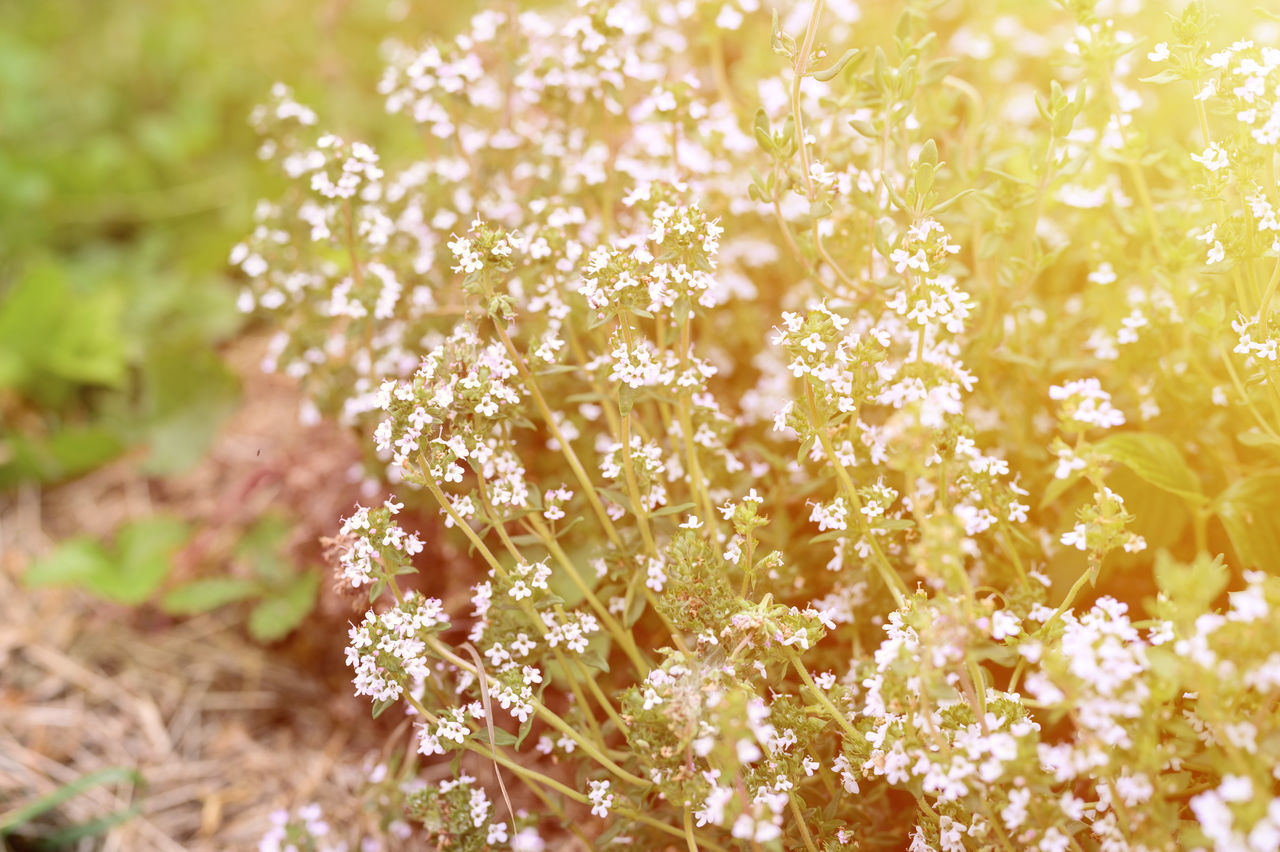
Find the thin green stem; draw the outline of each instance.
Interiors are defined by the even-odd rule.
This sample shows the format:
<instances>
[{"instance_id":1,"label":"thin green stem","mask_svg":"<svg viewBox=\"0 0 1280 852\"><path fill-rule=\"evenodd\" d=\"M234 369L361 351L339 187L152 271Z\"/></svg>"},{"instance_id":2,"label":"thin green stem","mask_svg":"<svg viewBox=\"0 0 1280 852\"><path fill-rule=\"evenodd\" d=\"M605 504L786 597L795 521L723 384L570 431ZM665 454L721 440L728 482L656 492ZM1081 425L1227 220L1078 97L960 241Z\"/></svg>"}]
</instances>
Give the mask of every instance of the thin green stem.
<instances>
[{"instance_id":1,"label":"thin green stem","mask_svg":"<svg viewBox=\"0 0 1280 852\"><path fill-rule=\"evenodd\" d=\"M560 429L533 375L504 328L495 324L496 331L530 392L543 419L559 446L561 451L584 491L607 536L615 546L621 547L622 543L616 528L607 513L594 486L569 442Z\"/></svg>"},{"instance_id":2,"label":"thin green stem","mask_svg":"<svg viewBox=\"0 0 1280 852\"><path fill-rule=\"evenodd\" d=\"M683 828L687 846L688 852L698 852L698 846L695 835L692 817L692 813L689 807L686 805L683 810Z\"/></svg>"},{"instance_id":3,"label":"thin green stem","mask_svg":"<svg viewBox=\"0 0 1280 852\"><path fill-rule=\"evenodd\" d=\"M683 393L679 395L678 414L686 456L691 492L704 515L703 523L715 527L716 520L707 485L693 440L691 403L689 394ZM682 372L687 370L691 356L692 312L681 327L680 342L680 362Z\"/></svg>"},{"instance_id":4,"label":"thin green stem","mask_svg":"<svg viewBox=\"0 0 1280 852\"><path fill-rule=\"evenodd\" d=\"M813 429L827 457L829 464L834 468L843 490L851 505L851 513L861 527L864 518L861 511L862 505L855 486L844 467L839 461L826 429L826 419L821 417L811 386L806 381L805 392L808 405L813 422ZM869 542L874 556L873 564L893 596L898 607L903 605L909 592L905 583L892 567L872 532L868 527L865 531L865 538Z\"/></svg>"},{"instance_id":5,"label":"thin green stem","mask_svg":"<svg viewBox=\"0 0 1280 852\"><path fill-rule=\"evenodd\" d=\"M800 831L805 847L808 852L817 852L817 848L812 837L802 813L797 802L797 797L792 793L788 795L788 802L793 816Z\"/></svg>"},{"instance_id":6,"label":"thin green stem","mask_svg":"<svg viewBox=\"0 0 1280 852\"><path fill-rule=\"evenodd\" d=\"M1070 609L1079 593L1084 587L1085 583L1090 581L1093 573L1092 567L1079 576L1060 605L1042 625L1041 630L1046 628Z\"/></svg>"},{"instance_id":7,"label":"thin green stem","mask_svg":"<svg viewBox=\"0 0 1280 852\"><path fill-rule=\"evenodd\" d=\"M828 716L842 728L847 736L856 741L860 737L847 718L831 701L824 691L817 686L795 650L787 646L784 650L788 660L808 690L817 700L827 712Z\"/></svg>"},{"instance_id":8,"label":"thin green stem","mask_svg":"<svg viewBox=\"0 0 1280 852\"><path fill-rule=\"evenodd\" d=\"M1258 410L1236 372L1229 355L1224 351L1220 351L1221 358L1236 391L1242 401L1253 416L1259 427L1267 436L1280 442L1280 435L1268 423Z\"/></svg>"},{"instance_id":9,"label":"thin green stem","mask_svg":"<svg viewBox=\"0 0 1280 852\"><path fill-rule=\"evenodd\" d=\"M547 527L535 514L525 518L529 526L542 542L552 556L565 570L575 588L579 591L615 641L620 645L638 671L643 675L650 671L650 666L640 651L629 631L625 630L585 582L573 563Z\"/></svg>"},{"instance_id":10,"label":"thin green stem","mask_svg":"<svg viewBox=\"0 0 1280 852\"><path fill-rule=\"evenodd\" d=\"M658 552L655 540L649 525L647 509L642 502L634 466L633 452L631 444L631 415L630 411L622 416L622 441L623 467L628 493L632 503L632 509L642 536L646 552L655 557Z\"/></svg>"},{"instance_id":11,"label":"thin green stem","mask_svg":"<svg viewBox=\"0 0 1280 852\"><path fill-rule=\"evenodd\" d=\"M509 572L493 554L485 543L465 519L460 516L420 460L421 481L453 522L470 541L483 558L495 571L499 577L506 578Z\"/></svg>"},{"instance_id":12,"label":"thin green stem","mask_svg":"<svg viewBox=\"0 0 1280 852\"><path fill-rule=\"evenodd\" d=\"M536 714L551 727L568 737L576 743L601 766L621 780L638 787L647 788L651 786L650 782L631 773L619 766L599 749L596 743L585 737L566 723L555 713L534 699L531 703ZM470 673L479 678L488 676L473 664L455 654L436 637L432 636L427 638L427 644L433 652L455 666Z\"/></svg>"}]
</instances>

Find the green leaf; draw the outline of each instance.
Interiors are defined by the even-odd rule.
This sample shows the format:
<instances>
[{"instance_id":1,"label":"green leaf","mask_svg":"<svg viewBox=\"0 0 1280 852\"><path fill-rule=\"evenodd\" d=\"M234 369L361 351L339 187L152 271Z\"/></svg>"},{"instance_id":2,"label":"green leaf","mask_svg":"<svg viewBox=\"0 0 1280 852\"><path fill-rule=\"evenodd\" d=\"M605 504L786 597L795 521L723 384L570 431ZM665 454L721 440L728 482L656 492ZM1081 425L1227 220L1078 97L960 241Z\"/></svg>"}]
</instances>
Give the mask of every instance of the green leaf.
<instances>
[{"instance_id":1,"label":"green leaf","mask_svg":"<svg viewBox=\"0 0 1280 852\"><path fill-rule=\"evenodd\" d=\"M923 145L920 152L917 157L918 164L926 164L936 168L938 164L938 153L935 139L929 138Z\"/></svg>"},{"instance_id":2,"label":"green leaf","mask_svg":"<svg viewBox=\"0 0 1280 852\"><path fill-rule=\"evenodd\" d=\"M676 504L665 506L648 513L649 518L658 517L669 515L675 515L687 513L691 510L696 511L697 507L695 503L687 502L686 503Z\"/></svg>"},{"instance_id":3,"label":"green leaf","mask_svg":"<svg viewBox=\"0 0 1280 852\"><path fill-rule=\"evenodd\" d=\"M1209 502L1202 491L1197 477L1187 464L1177 446L1164 436L1152 433L1139 433L1131 432L1111 435L1096 443L1096 448L1117 462L1127 467L1144 480L1152 485L1183 497L1197 504L1203 504Z\"/></svg>"},{"instance_id":4,"label":"green leaf","mask_svg":"<svg viewBox=\"0 0 1280 852\"><path fill-rule=\"evenodd\" d=\"M975 192L972 188L963 190L934 206L931 212L938 214L944 213L951 208L954 204Z\"/></svg>"},{"instance_id":5,"label":"green leaf","mask_svg":"<svg viewBox=\"0 0 1280 852\"><path fill-rule=\"evenodd\" d=\"M935 60L924 67L920 82L921 87L931 87L942 81L952 70L958 62L956 58L947 57Z\"/></svg>"},{"instance_id":6,"label":"green leaf","mask_svg":"<svg viewBox=\"0 0 1280 852\"><path fill-rule=\"evenodd\" d=\"M495 725L492 732L492 738L495 745L502 747L517 745L517 736L511 732Z\"/></svg>"},{"instance_id":7,"label":"green leaf","mask_svg":"<svg viewBox=\"0 0 1280 852\"><path fill-rule=\"evenodd\" d=\"M622 617L622 626L629 629L639 620L645 609L647 600L642 590L642 575L639 571L629 581L629 593L628 606Z\"/></svg>"},{"instance_id":8,"label":"green leaf","mask_svg":"<svg viewBox=\"0 0 1280 852\"><path fill-rule=\"evenodd\" d=\"M991 167L987 167L985 172L994 175L1019 186L1029 186L1032 182L1022 177L1016 176L1006 171Z\"/></svg>"},{"instance_id":9,"label":"green leaf","mask_svg":"<svg viewBox=\"0 0 1280 852\"><path fill-rule=\"evenodd\" d=\"M529 716L520 726L512 744L517 750L522 746L525 739L531 731L535 717ZM540 690L537 697L541 700L541 692Z\"/></svg>"},{"instance_id":10,"label":"green leaf","mask_svg":"<svg viewBox=\"0 0 1280 852\"><path fill-rule=\"evenodd\" d=\"M52 791L33 802L0 817L0 837L13 833L23 825L56 808L96 786L123 783L141 786L145 784L143 776L135 770L122 767L109 767L86 774ZM127 809L129 817L137 812L133 809Z\"/></svg>"},{"instance_id":11,"label":"green leaf","mask_svg":"<svg viewBox=\"0 0 1280 852\"><path fill-rule=\"evenodd\" d=\"M117 537L112 569L108 574L91 579L89 586L91 590L105 598L128 605L140 604L152 595L168 575L172 567L172 557L189 538L189 524L171 516L158 515L136 521L123 528Z\"/></svg>"},{"instance_id":12,"label":"green leaf","mask_svg":"<svg viewBox=\"0 0 1280 852\"><path fill-rule=\"evenodd\" d=\"M71 382L119 387L124 384L126 376L125 338L120 328L123 300L119 291L104 289L93 293L73 296L70 307L63 315L55 337L47 343L45 366L52 373Z\"/></svg>"},{"instance_id":13,"label":"green leaf","mask_svg":"<svg viewBox=\"0 0 1280 852\"><path fill-rule=\"evenodd\" d=\"M251 597L261 592L262 587L254 581L240 578L219 577L197 580L182 584L165 594L159 604L165 612L176 615L196 614L210 611L234 602Z\"/></svg>"},{"instance_id":14,"label":"green leaf","mask_svg":"<svg viewBox=\"0 0 1280 852\"><path fill-rule=\"evenodd\" d=\"M121 453L125 447L116 431L104 425L91 424L81 427L62 428L50 435L45 447L48 451L58 479L73 477L97 467Z\"/></svg>"},{"instance_id":15,"label":"green leaf","mask_svg":"<svg viewBox=\"0 0 1280 852\"><path fill-rule=\"evenodd\" d=\"M1140 78L1141 82L1161 85L1177 81L1182 80L1183 76L1178 72L1172 69L1165 69L1154 75L1146 77Z\"/></svg>"},{"instance_id":16,"label":"green leaf","mask_svg":"<svg viewBox=\"0 0 1280 852\"><path fill-rule=\"evenodd\" d=\"M151 474L175 473L187 469L201 458L223 421L234 411L239 399L239 381L215 351L195 340L156 346L148 355L142 369L147 399L146 411L147 433L151 452L143 468Z\"/></svg>"},{"instance_id":17,"label":"green leaf","mask_svg":"<svg viewBox=\"0 0 1280 852\"><path fill-rule=\"evenodd\" d=\"M622 384L618 390L618 404L621 415L625 417L632 411L638 396L638 390L628 385Z\"/></svg>"},{"instance_id":18,"label":"green leaf","mask_svg":"<svg viewBox=\"0 0 1280 852\"><path fill-rule=\"evenodd\" d=\"M1268 435L1256 427L1251 428L1238 434L1237 438L1243 445L1253 447L1271 446L1280 447L1280 441L1275 438Z\"/></svg>"},{"instance_id":19,"label":"green leaf","mask_svg":"<svg viewBox=\"0 0 1280 852\"><path fill-rule=\"evenodd\" d=\"M598 649L590 646L586 651L578 655L579 661L588 669L607 673L610 669L605 655Z\"/></svg>"},{"instance_id":20,"label":"green leaf","mask_svg":"<svg viewBox=\"0 0 1280 852\"><path fill-rule=\"evenodd\" d=\"M869 138L874 138L879 135L873 123L869 120L858 118L848 120L849 126L862 136Z\"/></svg>"},{"instance_id":21,"label":"green leaf","mask_svg":"<svg viewBox=\"0 0 1280 852\"><path fill-rule=\"evenodd\" d=\"M1275 573L1280 565L1280 526L1277 522L1277 514L1280 510L1280 472L1271 471L1253 475L1232 484L1214 501L1214 511L1226 530L1241 562L1240 568L1254 567Z\"/></svg>"},{"instance_id":22,"label":"green leaf","mask_svg":"<svg viewBox=\"0 0 1280 852\"><path fill-rule=\"evenodd\" d=\"M1122 468L1111 473L1106 480L1108 485L1124 498L1126 510L1134 516L1131 530L1145 539L1150 550L1173 549L1178 543L1191 518L1185 501L1178 495L1149 483L1127 468ZM1142 554L1136 558L1145 564L1149 564Z\"/></svg>"},{"instance_id":23,"label":"green leaf","mask_svg":"<svg viewBox=\"0 0 1280 852\"><path fill-rule=\"evenodd\" d=\"M861 51L856 48L850 48L834 63L827 68L820 71L814 72L811 76L815 79L822 82L828 82L838 75L853 60L861 55Z\"/></svg>"},{"instance_id":24,"label":"green leaf","mask_svg":"<svg viewBox=\"0 0 1280 852\"><path fill-rule=\"evenodd\" d=\"M290 521L279 512L268 511L247 530L236 545L234 557L247 563L259 579L275 585L286 581L296 573L295 565L283 555L284 546L292 530Z\"/></svg>"},{"instance_id":25,"label":"green leaf","mask_svg":"<svg viewBox=\"0 0 1280 852\"><path fill-rule=\"evenodd\" d=\"M932 189L936 170L934 166L923 162L918 165L913 177L913 181L911 187L915 192L917 198L923 198Z\"/></svg>"},{"instance_id":26,"label":"green leaf","mask_svg":"<svg viewBox=\"0 0 1280 852\"><path fill-rule=\"evenodd\" d=\"M1189 614L1188 620L1192 621L1200 615L1211 610L1212 604L1227 587L1230 580L1230 572L1220 559L1202 556L1190 565L1179 563L1166 552L1161 551L1157 556L1154 572L1157 587L1175 608Z\"/></svg>"},{"instance_id":27,"label":"green leaf","mask_svg":"<svg viewBox=\"0 0 1280 852\"><path fill-rule=\"evenodd\" d=\"M754 133L758 146L767 154L774 155L776 151L767 114L761 107L756 113L753 126Z\"/></svg>"},{"instance_id":28,"label":"green leaf","mask_svg":"<svg viewBox=\"0 0 1280 852\"><path fill-rule=\"evenodd\" d=\"M320 571L308 571L273 596L265 599L255 606L249 615L248 628L251 637L262 642L269 642L282 638L298 626L314 607L320 580Z\"/></svg>"},{"instance_id":29,"label":"green leaf","mask_svg":"<svg viewBox=\"0 0 1280 852\"><path fill-rule=\"evenodd\" d=\"M30 587L72 585L85 585L93 577L110 572L112 563L111 557L100 543L90 537L82 536L65 541L50 554L30 565L24 578L25 583Z\"/></svg>"},{"instance_id":30,"label":"green leaf","mask_svg":"<svg viewBox=\"0 0 1280 852\"><path fill-rule=\"evenodd\" d=\"M1073 472L1064 478L1053 478L1044 490L1038 507L1041 511L1054 503L1082 478L1078 472Z\"/></svg>"},{"instance_id":31,"label":"green leaf","mask_svg":"<svg viewBox=\"0 0 1280 852\"><path fill-rule=\"evenodd\" d=\"M120 330L123 302L119 292L105 284L84 293L73 292L66 269L51 260L32 264L0 302L0 386L15 387L41 397L49 395L49 380L117 387L123 384L126 374L125 339Z\"/></svg>"}]
</instances>

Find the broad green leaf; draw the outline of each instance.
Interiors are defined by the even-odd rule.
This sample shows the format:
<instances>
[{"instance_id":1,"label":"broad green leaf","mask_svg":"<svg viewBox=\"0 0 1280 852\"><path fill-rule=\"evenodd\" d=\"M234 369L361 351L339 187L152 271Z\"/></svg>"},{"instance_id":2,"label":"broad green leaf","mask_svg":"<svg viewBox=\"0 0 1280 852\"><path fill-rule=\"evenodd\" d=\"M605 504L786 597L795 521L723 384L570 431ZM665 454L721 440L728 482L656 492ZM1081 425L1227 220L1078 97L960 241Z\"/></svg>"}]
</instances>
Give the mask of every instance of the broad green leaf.
<instances>
[{"instance_id":1,"label":"broad green leaf","mask_svg":"<svg viewBox=\"0 0 1280 852\"><path fill-rule=\"evenodd\" d=\"M1187 621L1193 621L1200 615L1210 610L1215 599L1226 589L1230 579L1230 572L1221 560L1203 556L1190 564L1179 563L1166 552L1160 552L1157 557L1154 573L1157 586L1161 593L1168 598L1175 614L1180 611L1188 614Z\"/></svg>"},{"instance_id":2,"label":"broad green leaf","mask_svg":"<svg viewBox=\"0 0 1280 852\"><path fill-rule=\"evenodd\" d=\"M60 427L47 436L42 436L0 432L0 445L7 456L6 461L0 465L0 490L25 481L57 482L82 474L116 457L125 447L116 431L104 425L92 423L87 425Z\"/></svg>"},{"instance_id":3,"label":"broad green leaf","mask_svg":"<svg viewBox=\"0 0 1280 852\"><path fill-rule=\"evenodd\" d=\"M217 577L192 581L181 585L171 590L162 597L160 605L165 612L176 615L196 614L210 611L234 602L251 597L261 592L261 586L252 580L228 577Z\"/></svg>"},{"instance_id":4,"label":"broad green leaf","mask_svg":"<svg viewBox=\"0 0 1280 852\"><path fill-rule=\"evenodd\" d=\"M1151 484L1127 468L1121 468L1108 475L1107 484L1124 498L1126 510L1135 517L1130 529L1145 539L1150 550L1174 549L1192 518L1184 500L1178 495ZM1146 554L1137 554L1136 560L1149 565Z\"/></svg>"},{"instance_id":5,"label":"broad green leaf","mask_svg":"<svg viewBox=\"0 0 1280 852\"><path fill-rule=\"evenodd\" d=\"M45 343L44 367L49 372L70 382L122 387L126 378L126 341L120 326L124 306L123 295L118 290L103 288L87 294L74 294L60 320L55 337Z\"/></svg>"},{"instance_id":6,"label":"broad green leaf","mask_svg":"<svg viewBox=\"0 0 1280 852\"><path fill-rule=\"evenodd\" d=\"M31 566L26 576L28 585L76 585L102 598L129 605L140 604L152 595L170 571L173 553L188 539L188 525L176 519L162 516L156 516L138 520L123 528L117 537L116 546L109 550L88 536L73 539L63 544L48 557Z\"/></svg>"},{"instance_id":7,"label":"broad green leaf","mask_svg":"<svg viewBox=\"0 0 1280 852\"><path fill-rule=\"evenodd\" d=\"M24 579L26 584L31 587L70 585L85 585L91 578L111 572L112 559L100 542L86 536L68 540L59 545L52 553L29 566Z\"/></svg>"},{"instance_id":8,"label":"broad green leaf","mask_svg":"<svg viewBox=\"0 0 1280 852\"><path fill-rule=\"evenodd\" d=\"M1072 472L1067 477L1061 478L1054 477L1045 488L1038 508L1042 510L1054 503L1082 479L1078 472Z\"/></svg>"},{"instance_id":9,"label":"broad green leaf","mask_svg":"<svg viewBox=\"0 0 1280 852\"><path fill-rule=\"evenodd\" d=\"M123 528L118 535L111 572L91 580L90 589L104 598L128 605L139 605L153 594L168 575L172 567L173 554L188 540L190 529L187 523L174 517L158 515L136 521Z\"/></svg>"},{"instance_id":10,"label":"broad green leaf","mask_svg":"<svg viewBox=\"0 0 1280 852\"><path fill-rule=\"evenodd\" d=\"M88 471L115 457L125 449L117 431L104 425L91 424L81 427L62 428L51 435L46 445L55 468L57 478L69 478Z\"/></svg>"},{"instance_id":11,"label":"broad green leaf","mask_svg":"<svg viewBox=\"0 0 1280 852\"><path fill-rule=\"evenodd\" d=\"M252 609L248 622L248 631L257 641L268 642L282 638L298 626L314 607L320 580L320 571L308 571L272 596L263 600Z\"/></svg>"},{"instance_id":12,"label":"broad green leaf","mask_svg":"<svg viewBox=\"0 0 1280 852\"><path fill-rule=\"evenodd\" d=\"M56 332L58 315L68 307L69 298L65 278L51 263L32 266L15 284L5 290L0 290L0 360L0 387L12 387L20 389L37 377L38 365L43 357L43 350Z\"/></svg>"},{"instance_id":13,"label":"broad green leaf","mask_svg":"<svg viewBox=\"0 0 1280 852\"><path fill-rule=\"evenodd\" d=\"M1164 436L1152 433L1138 433L1131 432L1111 435L1095 443L1095 447L1117 462L1126 466L1146 482L1199 504L1207 502L1195 473L1190 469L1176 445Z\"/></svg>"},{"instance_id":14,"label":"broad green leaf","mask_svg":"<svg viewBox=\"0 0 1280 852\"><path fill-rule=\"evenodd\" d=\"M296 573L296 566L282 554L292 528L289 519L277 512L272 511L257 520L242 536L235 549L235 558L247 562L257 577L266 582L275 585L285 582Z\"/></svg>"},{"instance_id":15,"label":"broad green leaf","mask_svg":"<svg viewBox=\"0 0 1280 852\"><path fill-rule=\"evenodd\" d=\"M120 292L105 282L86 292L74 292L68 281L68 270L49 259L32 263L0 301L0 377L0 383L16 387L42 399L57 391L48 382L121 386L126 376L125 338L119 326L124 304Z\"/></svg>"},{"instance_id":16,"label":"broad green leaf","mask_svg":"<svg viewBox=\"0 0 1280 852\"><path fill-rule=\"evenodd\" d=\"M1251 476L1232 484L1215 501L1214 510L1227 532L1241 562L1239 568L1255 567L1274 573L1280 565L1280 525L1276 522L1280 510L1280 472L1271 471Z\"/></svg>"},{"instance_id":17,"label":"broad green leaf","mask_svg":"<svg viewBox=\"0 0 1280 852\"><path fill-rule=\"evenodd\" d=\"M147 402L146 408L147 432L151 452L145 464L146 471L153 474L178 472L188 468L200 459L223 421L234 410L239 398L239 383L235 376L214 351L196 341L158 346L150 352L142 368Z\"/></svg>"}]
</instances>

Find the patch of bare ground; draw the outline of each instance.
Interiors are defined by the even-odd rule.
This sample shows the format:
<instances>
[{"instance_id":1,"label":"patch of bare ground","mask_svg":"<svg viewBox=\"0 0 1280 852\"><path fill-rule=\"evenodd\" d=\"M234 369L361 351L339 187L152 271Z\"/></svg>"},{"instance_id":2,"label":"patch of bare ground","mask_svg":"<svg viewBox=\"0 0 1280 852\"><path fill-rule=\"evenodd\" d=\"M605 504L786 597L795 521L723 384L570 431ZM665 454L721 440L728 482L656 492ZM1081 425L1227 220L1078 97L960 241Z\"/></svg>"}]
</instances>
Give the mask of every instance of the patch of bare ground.
<instances>
[{"instance_id":1,"label":"patch of bare ground","mask_svg":"<svg viewBox=\"0 0 1280 852\"><path fill-rule=\"evenodd\" d=\"M316 612L294 636L270 648L255 644L243 633L243 613L231 610L179 621L148 607L129 609L102 603L74 589L27 589L19 582L29 563L72 534L108 537L126 521L162 510L193 521L198 534L176 560L175 580L242 570L229 559L236 538L268 509L283 510L291 524L288 552L301 564L319 564L320 540L350 508L358 449L354 439L330 425L299 426L297 391L288 380L257 371L263 341L251 337L234 343L226 354L244 380L244 401L202 463L182 476L164 480L139 478L132 458L44 492L28 489L0 499L0 816L90 773L112 766L138 770L146 786L117 781L90 788L29 828L36 834L136 807L137 816L73 848L114 850L219 850L254 848L274 809L319 800L333 824L357 830L363 818L353 790L361 778L361 764L379 742L366 704L352 697L341 656L351 604L325 586Z\"/></svg>"},{"instance_id":2,"label":"patch of bare ground","mask_svg":"<svg viewBox=\"0 0 1280 852\"><path fill-rule=\"evenodd\" d=\"M148 479L136 474L136 458L126 459L59 487L0 495L0 818L88 774L110 768L137 770L145 786L117 779L85 790L27 828L26 834L42 835L134 808L136 816L67 848L109 852L255 849L273 811L317 802L339 837L355 845L361 837L382 836L384 849L419 848L426 838L397 842L380 831L375 815L363 809L359 793L367 771L388 743L404 744L404 717L391 712L371 722L369 703L353 696L343 654L349 622L360 618L364 602L324 581L316 610L296 633L271 647L252 642L243 629L243 611L231 609L180 621L147 606L132 609L106 604L74 589L29 589L20 582L29 564L68 536L85 534L106 539L127 521L161 511L192 521L196 536L175 558L173 581L246 571L233 558L235 543L265 512L282 512L289 522L288 556L301 566L323 564L322 538L333 534L361 490L357 478L361 450L355 437L329 424L299 425L299 391L290 380L258 371L265 341L252 335L232 343L225 354L245 384L243 402L199 466L179 477ZM464 553L441 543L440 526L434 515L404 518L422 531L429 544L414 582L457 614L465 611L477 567ZM511 791L515 806L537 811L539 803L516 785ZM467 759L469 773L490 780L493 766ZM447 763L423 768L420 778L445 777ZM550 848L579 849L577 841L560 835ZM540 771L561 775L561 767L539 766ZM366 504L386 495L365 494Z\"/></svg>"}]
</instances>

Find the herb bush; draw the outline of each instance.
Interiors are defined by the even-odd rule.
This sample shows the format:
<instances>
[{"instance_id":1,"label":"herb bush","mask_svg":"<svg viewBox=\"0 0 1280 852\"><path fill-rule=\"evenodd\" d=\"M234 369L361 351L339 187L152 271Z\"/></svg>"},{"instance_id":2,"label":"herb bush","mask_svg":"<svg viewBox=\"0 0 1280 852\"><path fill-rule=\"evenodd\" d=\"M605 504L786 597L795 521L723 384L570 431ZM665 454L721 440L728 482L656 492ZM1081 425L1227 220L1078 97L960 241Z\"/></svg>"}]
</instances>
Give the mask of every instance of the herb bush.
<instances>
[{"instance_id":1,"label":"herb bush","mask_svg":"<svg viewBox=\"0 0 1280 852\"><path fill-rule=\"evenodd\" d=\"M1171 13L1141 2L816 2L770 12L754 0L588 3L535 13L500 4L451 41L390 46L379 91L388 115L357 138L337 137L282 84L253 118L292 189L259 207L257 228L232 254L249 281L239 300L279 329L265 366L297 376L309 392L308 414L332 416L369 436L368 486L332 544L339 582L369 601L346 650L357 693L414 723L368 778L387 842L444 848L835 849L1280 849L1280 637L1276 630L1280 430L1275 306L1280 267L1275 160L1280 118L1280 27L1239 13L1219 23L1199 3ZM337 844L340 835L312 811L295 821L283 812L262 846ZM436 597L454 571L473 576L471 603ZM422 760L450 767L443 783L427 782ZM444 521L429 536L415 527L437 511Z\"/></svg>"}]
</instances>

